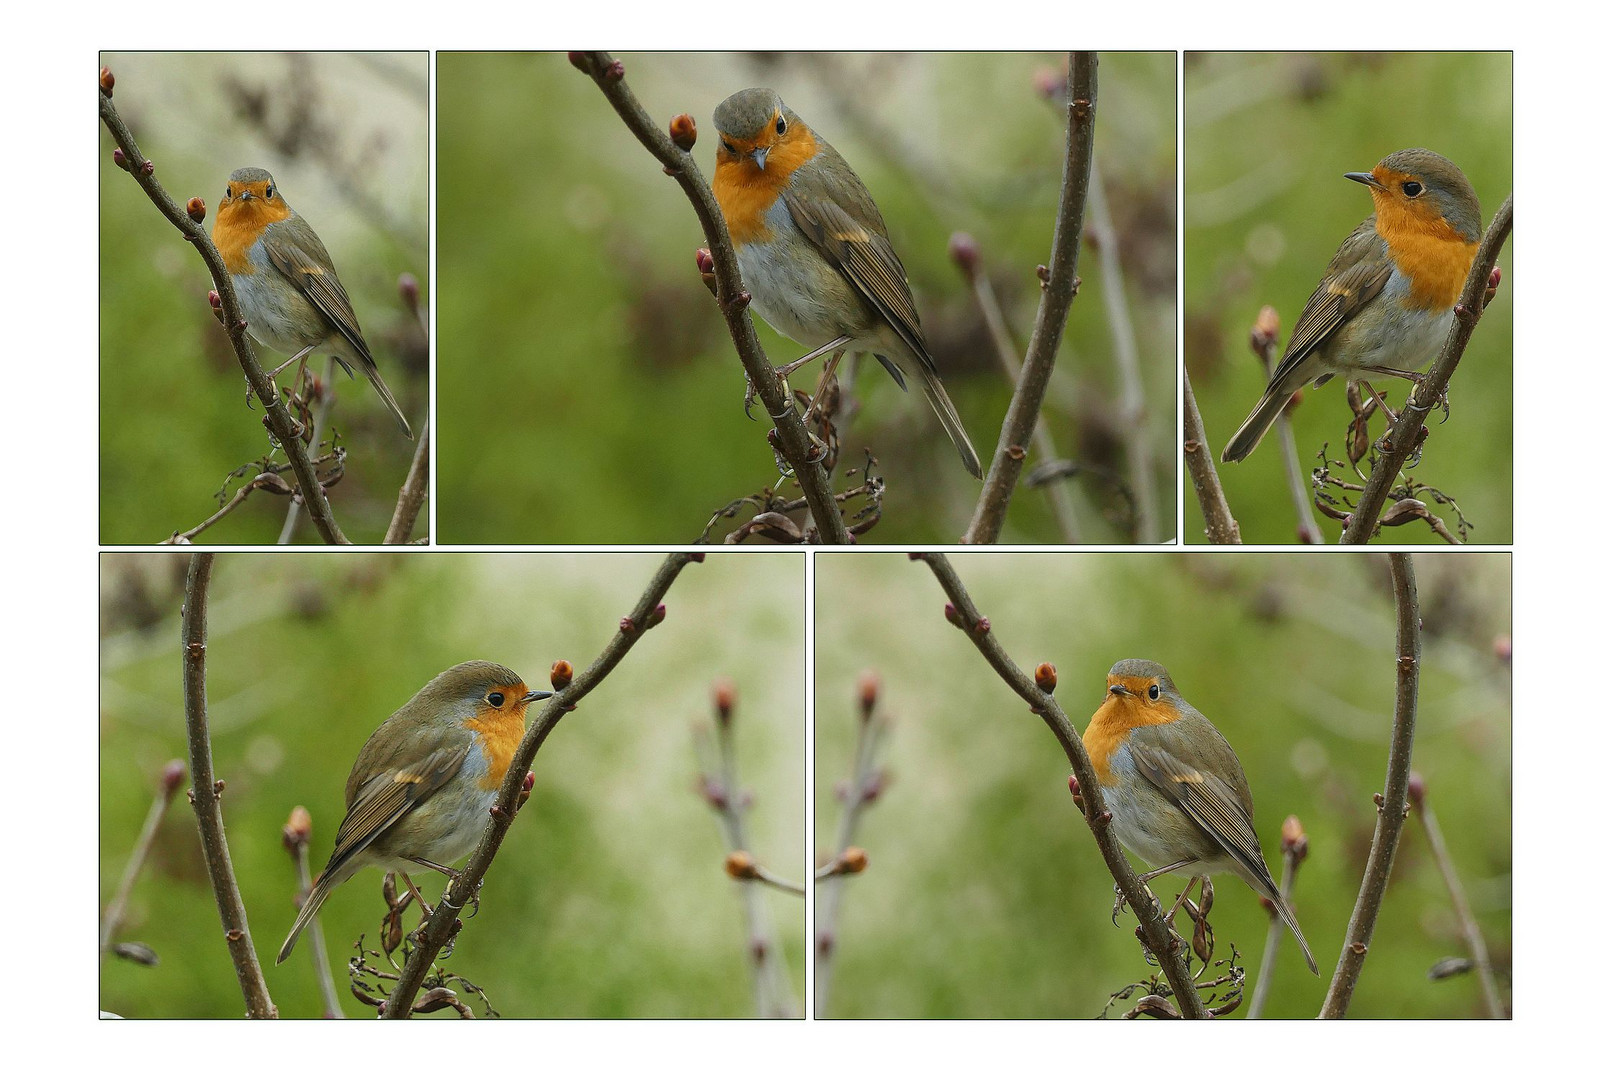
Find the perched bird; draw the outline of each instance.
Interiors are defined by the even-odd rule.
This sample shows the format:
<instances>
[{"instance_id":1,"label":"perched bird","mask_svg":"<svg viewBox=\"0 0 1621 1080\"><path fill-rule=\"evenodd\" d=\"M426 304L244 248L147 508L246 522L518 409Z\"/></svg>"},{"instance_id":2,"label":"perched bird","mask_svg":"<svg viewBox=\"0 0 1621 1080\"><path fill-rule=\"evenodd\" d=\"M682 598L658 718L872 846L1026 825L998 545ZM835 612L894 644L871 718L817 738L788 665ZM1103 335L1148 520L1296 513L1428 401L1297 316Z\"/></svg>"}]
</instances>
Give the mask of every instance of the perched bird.
<instances>
[{"instance_id":1,"label":"perched bird","mask_svg":"<svg viewBox=\"0 0 1621 1080\"><path fill-rule=\"evenodd\" d=\"M815 350L783 371L838 349L873 354L904 391L908 374L917 380L972 476L982 477L980 461L947 394L929 352L903 266L890 243L886 227L870 192L837 151L811 129L771 89L753 88L737 92L717 106L713 118L720 137L712 187L737 252L752 306L776 331Z\"/></svg>"},{"instance_id":2,"label":"perched bird","mask_svg":"<svg viewBox=\"0 0 1621 1080\"><path fill-rule=\"evenodd\" d=\"M1296 392L1310 383L1320 387L1338 373L1352 380L1385 375L1416 381L1416 372L1434 358L1447 338L1456 304L1482 237L1480 206L1473 189L1462 171L1445 157L1425 149L1404 149L1387 156L1370 172L1347 172L1346 178L1369 186L1375 209L1342 244L1310 298L1260 400L1222 452L1223 461L1239 461L1250 454Z\"/></svg>"},{"instance_id":3,"label":"perched bird","mask_svg":"<svg viewBox=\"0 0 1621 1080\"><path fill-rule=\"evenodd\" d=\"M1164 667L1144 659L1126 659L1115 663L1108 674L1106 695L1081 739L1101 786L1114 831L1126 848L1155 867L1142 880L1179 870L1196 880L1217 871L1233 873L1270 902L1297 939L1313 975L1319 971L1297 919L1270 876L1253 824L1253 802L1245 774L1234 751L1213 724L1179 694Z\"/></svg>"},{"instance_id":4,"label":"perched bird","mask_svg":"<svg viewBox=\"0 0 1621 1080\"><path fill-rule=\"evenodd\" d=\"M551 690L530 690L511 669L486 661L467 661L439 674L375 730L361 749L345 785L346 810L331 857L315 882L277 956L278 965L288 958L301 933L334 889L366 864L404 872L421 865L454 877L450 864L468 855L483 835L500 786L525 731L527 704L553 695Z\"/></svg>"},{"instance_id":5,"label":"perched bird","mask_svg":"<svg viewBox=\"0 0 1621 1080\"><path fill-rule=\"evenodd\" d=\"M287 204L269 171L242 167L231 174L213 226L213 240L225 262L252 337L271 350L293 355L271 373L271 377L319 349L335 357L352 379L357 364L385 402L408 439L413 434L409 423L383 380L363 336L356 315L327 250L309 224Z\"/></svg>"}]
</instances>

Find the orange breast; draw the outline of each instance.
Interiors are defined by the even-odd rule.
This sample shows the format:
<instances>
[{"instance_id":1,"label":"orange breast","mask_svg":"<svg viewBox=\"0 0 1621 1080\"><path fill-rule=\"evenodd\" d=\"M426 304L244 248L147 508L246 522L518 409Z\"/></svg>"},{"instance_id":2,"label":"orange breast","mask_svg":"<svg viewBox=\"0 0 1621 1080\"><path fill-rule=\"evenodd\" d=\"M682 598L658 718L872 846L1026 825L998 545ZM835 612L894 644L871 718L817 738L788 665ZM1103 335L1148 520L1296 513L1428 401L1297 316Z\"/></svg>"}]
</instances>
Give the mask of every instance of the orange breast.
<instances>
[{"instance_id":1,"label":"orange breast","mask_svg":"<svg viewBox=\"0 0 1621 1080\"><path fill-rule=\"evenodd\" d=\"M499 787L511 763L525 730L521 712L491 710L487 715L465 721L464 726L476 732L480 749L488 763L486 775L478 781L480 788L489 791Z\"/></svg>"},{"instance_id":2,"label":"orange breast","mask_svg":"<svg viewBox=\"0 0 1621 1080\"><path fill-rule=\"evenodd\" d=\"M1167 701L1147 705L1137 697L1122 697L1111 694L1096 711L1082 737L1082 742L1101 784L1111 787L1117 780L1109 764L1109 759L1135 728L1173 722L1177 717Z\"/></svg>"},{"instance_id":3,"label":"orange breast","mask_svg":"<svg viewBox=\"0 0 1621 1080\"><path fill-rule=\"evenodd\" d=\"M816 155L819 149L815 137L801 125L797 125L773 145L763 170L748 158L737 159L720 150L717 155L717 165L712 187L734 244L768 242L774 234L764 217L781 195L796 170Z\"/></svg>"},{"instance_id":4,"label":"orange breast","mask_svg":"<svg viewBox=\"0 0 1621 1080\"><path fill-rule=\"evenodd\" d=\"M1418 214L1400 202L1376 198L1376 230L1387 243L1398 270L1410 281L1405 307L1432 311L1450 307L1456 303L1479 245L1459 238L1446 221L1438 216Z\"/></svg>"},{"instance_id":5,"label":"orange breast","mask_svg":"<svg viewBox=\"0 0 1621 1080\"><path fill-rule=\"evenodd\" d=\"M251 274L255 272L247 253L268 225L286 219L292 212L283 204L274 206L261 198L247 202L227 201L222 204L215 221L212 238L223 259L230 274Z\"/></svg>"}]
</instances>

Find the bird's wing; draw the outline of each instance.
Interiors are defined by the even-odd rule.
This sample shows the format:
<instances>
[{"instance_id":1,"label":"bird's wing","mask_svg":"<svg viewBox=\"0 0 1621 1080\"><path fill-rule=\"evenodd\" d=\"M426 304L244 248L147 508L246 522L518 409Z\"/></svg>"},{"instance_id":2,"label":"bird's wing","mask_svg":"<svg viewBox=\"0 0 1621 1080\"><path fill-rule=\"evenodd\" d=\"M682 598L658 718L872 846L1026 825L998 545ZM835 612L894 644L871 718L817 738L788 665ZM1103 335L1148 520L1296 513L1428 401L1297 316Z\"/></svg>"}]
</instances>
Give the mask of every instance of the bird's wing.
<instances>
[{"instance_id":1,"label":"bird's wing","mask_svg":"<svg viewBox=\"0 0 1621 1080\"><path fill-rule=\"evenodd\" d=\"M1152 785L1182 809L1232 857L1262 882L1271 880L1249 813L1231 787L1220 779L1187 765L1174 754L1155 746L1140 746L1134 742L1129 745L1132 759L1138 770Z\"/></svg>"},{"instance_id":2,"label":"bird's wing","mask_svg":"<svg viewBox=\"0 0 1621 1080\"><path fill-rule=\"evenodd\" d=\"M825 176L809 176L802 168L782 196L794 223L825 259L878 311L885 321L927 367L934 367L924 342L921 324L903 267L888 240L881 218L853 173L840 160L829 160L826 174L846 179L835 187ZM841 202L840 195L847 197L852 190L861 192L848 209ZM824 148L823 156L833 153Z\"/></svg>"},{"instance_id":3,"label":"bird's wing","mask_svg":"<svg viewBox=\"0 0 1621 1080\"><path fill-rule=\"evenodd\" d=\"M1306 360L1313 350L1380 293L1393 271L1388 259L1373 257L1383 253L1386 243L1375 230L1375 217L1369 216L1343 243L1330 264L1321 283L1308 300L1285 352L1271 378L1269 387L1287 382L1291 372Z\"/></svg>"},{"instance_id":4,"label":"bird's wing","mask_svg":"<svg viewBox=\"0 0 1621 1080\"><path fill-rule=\"evenodd\" d=\"M295 231L272 227L266 230L263 240L266 253L273 267L289 279L328 319L363 358L370 362L371 355L362 335L352 303L332 266L332 262L320 240L307 228Z\"/></svg>"},{"instance_id":5,"label":"bird's wing","mask_svg":"<svg viewBox=\"0 0 1621 1080\"><path fill-rule=\"evenodd\" d=\"M454 776L472 748L473 740L469 739L460 746L439 748L409 766L383 772L361 783L340 826L329 868L335 867L369 845L373 840Z\"/></svg>"}]
</instances>

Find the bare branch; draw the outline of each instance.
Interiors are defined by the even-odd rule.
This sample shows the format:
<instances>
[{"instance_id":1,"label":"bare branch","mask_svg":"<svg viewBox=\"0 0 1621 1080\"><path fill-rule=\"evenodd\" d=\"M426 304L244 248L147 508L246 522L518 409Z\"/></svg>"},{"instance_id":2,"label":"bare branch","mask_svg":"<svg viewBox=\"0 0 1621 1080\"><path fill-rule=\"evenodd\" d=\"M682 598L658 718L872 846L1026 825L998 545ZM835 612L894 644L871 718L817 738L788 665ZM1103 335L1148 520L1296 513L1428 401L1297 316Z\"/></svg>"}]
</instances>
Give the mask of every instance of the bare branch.
<instances>
[{"instance_id":1,"label":"bare branch","mask_svg":"<svg viewBox=\"0 0 1621 1080\"><path fill-rule=\"evenodd\" d=\"M1237 544L1242 543L1238 524L1231 513L1217 473L1191 383L1184 367L1183 376L1184 454L1186 464L1205 522L1205 535L1213 544Z\"/></svg>"},{"instance_id":2,"label":"bare branch","mask_svg":"<svg viewBox=\"0 0 1621 1080\"><path fill-rule=\"evenodd\" d=\"M1263 1011L1283 934L1284 925L1275 907L1264 901L1271 915L1269 927L1257 976L1251 994L1247 1018L1262 1018ZM1282 825L1281 849L1284 857L1282 876L1278 891L1285 903L1291 902L1293 885L1297 870L1308 854L1309 842L1299 819L1291 814Z\"/></svg>"},{"instance_id":3,"label":"bare branch","mask_svg":"<svg viewBox=\"0 0 1621 1080\"><path fill-rule=\"evenodd\" d=\"M1417 773L1410 776L1409 789L1412 806L1417 810L1432 852L1449 894L1464 937L1469 947L1473 967L1480 979L1488 1015L1495 1019L1505 1019L1506 1015L1496 983L1494 971L1484 937L1474 916L1461 880L1447 848L1423 779Z\"/></svg>"},{"instance_id":4,"label":"bare branch","mask_svg":"<svg viewBox=\"0 0 1621 1080\"><path fill-rule=\"evenodd\" d=\"M743 367L776 426L773 444L793 471L808 502L821 544L846 544L851 542L834 500L827 470L822 463L823 451L815 446L798 413L794 399L784 391L783 383L760 344L747 309L750 297L744 288L737 258L722 214L710 188L688 150L680 148L665 129L655 123L626 84L624 64L604 52L572 52L569 61L592 78L629 129L679 184L689 199L703 229L714 266L717 299Z\"/></svg>"},{"instance_id":5,"label":"bare branch","mask_svg":"<svg viewBox=\"0 0 1621 1080\"><path fill-rule=\"evenodd\" d=\"M388 1019L409 1016L415 997L435 958L451 937L459 912L475 893L514 820L525 780L535 757L550 732L575 705L609 675L645 632L662 622L664 616L663 597L686 564L703 560L703 554L672 553L665 558L631 613L620 620L618 630L591 665L561 686L554 680L558 692L544 702L515 753L491 811L491 823L461 872L451 881L432 917L417 932L421 941L406 960L395 987L380 1013Z\"/></svg>"},{"instance_id":6,"label":"bare branch","mask_svg":"<svg viewBox=\"0 0 1621 1080\"><path fill-rule=\"evenodd\" d=\"M941 553L922 553L911 556L928 564L952 604L947 616L960 628L998 674L1044 720L1065 751L1072 769L1077 799L1110 872L1140 923L1139 937L1155 955L1174 992L1183 1018L1208 1018L1210 1013L1199 995L1186 962L1187 946L1165 920L1156 899L1132 868L1110 825L1112 819L1090 760L1072 723L1053 697L1028 676L1007 655L990 631L990 621L979 613L947 558Z\"/></svg>"},{"instance_id":7,"label":"bare branch","mask_svg":"<svg viewBox=\"0 0 1621 1080\"><path fill-rule=\"evenodd\" d=\"M259 366L247 330L247 324L223 260L207 231L184 209L178 205L155 178L153 163L142 155L130 131L111 102L111 92L104 83L99 92L100 117L120 149L121 164L163 214L198 251L207 266L219 297L224 326L246 379L264 407L266 425L292 465L296 483L320 536L328 544L349 543L339 527L302 441L299 428L284 405L275 384ZM193 201L201 208L201 199Z\"/></svg>"},{"instance_id":8,"label":"bare branch","mask_svg":"<svg viewBox=\"0 0 1621 1080\"><path fill-rule=\"evenodd\" d=\"M383 544L409 544L419 514L426 500L429 476L429 449L430 435L428 424L424 422L405 483L401 487L398 502L384 538Z\"/></svg>"},{"instance_id":9,"label":"bare branch","mask_svg":"<svg viewBox=\"0 0 1621 1080\"><path fill-rule=\"evenodd\" d=\"M1067 144L1050 266L1037 269L1044 285L1020 378L1014 393L984 486L963 539L968 544L995 544L1002 530L1057 356L1068 313L1079 284L1077 272L1082 220L1089 187L1096 111L1098 57L1094 51L1070 55L1068 85L1069 99Z\"/></svg>"},{"instance_id":10,"label":"bare branch","mask_svg":"<svg viewBox=\"0 0 1621 1080\"><path fill-rule=\"evenodd\" d=\"M106 954L121 921L135 882L150 852L161 822L185 778L186 772L185 764L177 759L165 765L160 775L159 787L139 834L124 872L103 917L99 947L101 954Z\"/></svg>"},{"instance_id":11,"label":"bare branch","mask_svg":"<svg viewBox=\"0 0 1621 1080\"><path fill-rule=\"evenodd\" d=\"M1378 810L1368 862L1347 930L1346 939L1319 1018L1344 1018L1370 946L1374 926L1389 880L1407 808L1407 793L1416 723L1421 640L1418 595L1411 554L1394 552L1389 556L1396 612L1396 688L1391 745L1384 792L1375 797Z\"/></svg>"},{"instance_id":12,"label":"bare branch","mask_svg":"<svg viewBox=\"0 0 1621 1080\"><path fill-rule=\"evenodd\" d=\"M1426 431L1424 420L1442 398L1485 307L1492 271L1512 226L1512 194L1503 203L1485 233L1454 311L1455 318L1445 346L1431 368L1420 378L1395 424L1378 443L1380 454L1367 485L1339 540L1341 544L1367 544L1379 524L1385 503L1404 465L1418 447Z\"/></svg>"},{"instance_id":13,"label":"bare branch","mask_svg":"<svg viewBox=\"0 0 1621 1080\"><path fill-rule=\"evenodd\" d=\"M246 913L233 871L220 806L220 796L225 784L215 780L208 726L206 686L207 600L215 554L201 551L190 558L182 617L183 675L185 711L192 786L189 796L197 817L205 862L219 911L227 946L251 1019L275 1018L278 1012L270 996L253 945Z\"/></svg>"}]
</instances>

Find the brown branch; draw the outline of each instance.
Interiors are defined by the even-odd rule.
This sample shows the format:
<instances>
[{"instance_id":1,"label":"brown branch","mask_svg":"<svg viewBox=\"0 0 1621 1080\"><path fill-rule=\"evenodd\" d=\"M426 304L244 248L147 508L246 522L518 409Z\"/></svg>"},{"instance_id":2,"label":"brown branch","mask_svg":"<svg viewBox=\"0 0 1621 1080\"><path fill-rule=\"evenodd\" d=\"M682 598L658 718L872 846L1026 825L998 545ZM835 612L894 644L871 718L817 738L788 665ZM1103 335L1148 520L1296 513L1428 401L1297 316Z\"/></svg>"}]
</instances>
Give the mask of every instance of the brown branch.
<instances>
[{"instance_id":1,"label":"brown branch","mask_svg":"<svg viewBox=\"0 0 1621 1080\"><path fill-rule=\"evenodd\" d=\"M330 544L347 544L301 439L299 428L286 408L275 385L258 364L247 330L247 325L224 262L207 231L171 198L154 176L154 164L142 155L131 133L112 104L111 91L105 81L99 91L100 118L117 143L123 159L121 163L159 210L199 252L213 279L227 333L247 381L265 409L265 422L276 442L291 463L297 485L322 540Z\"/></svg>"},{"instance_id":2,"label":"brown branch","mask_svg":"<svg viewBox=\"0 0 1621 1080\"><path fill-rule=\"evenodd\" d=\"M1247 1018L1261 1018L1283 935L1284 925L1275 906L1267 903L1271 918L1256 978L1251 993ZM1281 850L1284 857L1282 876L1278 892L1286 904L1291 901L1294 880L1299 866L1306 858L1309 848L1308 839L1298 818L1290 814L1282 826Z\"/></svg>"},{"instance_id":3,"label":"brown branch","mask_svg":"<svg viewBox=\"0 0 1621 1080\"><path fill-rule=\"evenodd\" d=\"M261 474L235 492L218 510L196 526L183 532L176 532L160 544L165 545L178 545L187 544L197 536L237 509L253 491L259 489L261 480L269 474Z\"/></svg>"},{"instance_id":4,"label":"brown branch","mask_svg":"<svg viewBox=\"0 0 1621 1080\"><path fill-rule=\"evenodd\" d=\"M1391 744L1384 792L1375 798L1378 810L1368 861L1347 931L1345 942L1319 1018L1344 1018L1370 945L1375 922L1390 878L1400 834L1407 810L1407 793L1416 722L1421 641L1418 595L1411 554L1393 553L1389 555L1396 611L1396 688Z\"/></svg>"},{"instance_id":5,"label":"brown branch","mask_svg":"<svg viewBox=\"0 0 1621 1080\"><path fill-rule=\"evenodd\" d=\"M1071 303L1079 286L1077 271L1082 222L1090 178L1097 95L1097 52L1071 53L1067 88L1069 97L1067 143L1050 265L1037 270L1044 284L1023 367L999 437L997 450L962 542L970 544L995 544L1003 527L1055 362Z\"/></svg>"},{"instance_id":6,"label":"brown branch","mask_svg":"<svg viewBox=\"0 0 1621 1080\"><path fill-rule=\"evenodd\" d=\"M1474 916L1461 880L1447 848L1422 778L1415 773L1410 779L1409 787L1412 805L1417 810L1433 855L1450 897L1464 937L1469 948L1473 966L1480 980L1488 1014L1495 1019L1505 1019L1506 1015L1496 983L1494 972L1483 934Z\"/></svg>"},{"instance_id":7,"label":"brown branch","mask_svg":"<svg viewBox=\"0 0 1621 1080\"><path fill-rule=\"evenodd\" d=\"M880 685L877 675L869 672L861 677L858 688L859 713L856 746L852 772L840 797L841 810L835 833L834 851L838 853L828 867L818 869L815 876L820 886L816 895L814 967L815 1017L825 1017L831 981L832 958L837 945L836 923L844 876L865 867L864 855L858 869L850 857L857 828L863 812L882 793L883 777L875 763L877 747L884 730L884 720L874 714Z\"/></svg>"},{"instance_id":8,"label":"brown branch","mask_svg":"<svg viewBox=\"0 0 1621 1080\"><path fill-rule=\"evenodd\" d=\"M320 383L320 394L315 406L308 445L318 450L336 397L336 383L337 361L335 357L328 357L324 381ZM290 498L282 529L277 541L278 546L291 544L302 514L303 502L299 497Z\"/></svg>"},{"instance_id":9,"label":"brown branch","mask_svg":"<svg viewBox=\"0 0 1621 1080\"><path fill-rule=\"evenodd\" d=\"M1157 544L1167 539L1160 531L1157 487L1154 463L1159 444L1157 429L1149 420L1144 395L1138 351L1127 300L1118 240L1107 205L1106 184L1100 181L1091 200L1104 307L1111 333L1121 389L1116 418L1125 441L1135 510L1134 541L1139 544Z\"/></svg>"},{"instance_id":10,"label":"brown branch","mask_svg":"<svg viewBox=\"0 0 1621 1080\"><path fill-rule=\"evenodd\" d=\"M1446 344L1430 369L1420 378L1394 425L1377 444L1380 452L1368 483L1338 542L1342 544L1367 544L1379 524L1383 507L1406 461L1417 449L1426 431L1424 421L1441 399L1485 308L1491 273L1512 226L1512 194L1503 203L1485 233L1454 311L1455 317Z\"/></svg>"},{"instance_id":11,"label":"brown branch","mask_svg":"<svg viewBox=\"0 0 1621 1080\"><path fill-rule=\"evenodd\" d=\"M501 845L515 817L526 776L544 740L568 711L609 675L645 632L664 620L663 597L686 564L703 560L703 554L673 553L667 556L629 615L620 619L618 630L595 660L579 675L557 687L558 692L544 702L517 749L502 784L486 831L461 872L451 881L431 918L416 932L421 940L406 960L395 987L380 1013L388 1019L409 1016L415 997L435 958L451 937L462 908L475 893Z\"/></svg>"},{"instance_id":12,"label":"brown branch","mask_svg":"<svg viewBox=\"0 0 1621 1080\"><path fill-rule=\"evenodd\" d=\"M953 258L968 280L974 299L993 342L993 347L1005 373L1016 389L1019 382L1021 359L1005 314L984 271L980 248L976 240L965 232L952 235L950 246ZM1042 485L1046 492L1064 545L1080 545L1083 541L1083 532L1069 486L1056 476ZM1045 418L1038 413L1032 436L1037 466L1058 462L1060 457Z\"/></svg>"},{"instance_id":13,"label":"brown branch","mask_svg":"<svg viewBox=\"0 0 1621 1080\"><path fill-rule=\"evenodd\" d=\"M1184 458L1205 523L1205 535L1213 544L1242 544L1239 527L1230 510L1218 476L1192 386L1184 368L1183 375Z\"/></svg>"},{"instance_id":14,"label":"brown branch","mask_svg":"<svg viewBox=\"0 0 1621 1080\"><path fill-rule=\"evenodd\" d=\"M594 81L631 132L679 184L692 205L703 230L714 265L717 299L741 363L774 423L776 438L771 443L792 469L807 500L820 544L846 544L852 542L833 497L827 468L823 465L826 449L813 446L809 432L799 418L797 408L759 342L747 309L750 298L742 283L741 272L723 216L710 188L688 150L680 148L665 129L655 123L626 84L624 64L604 52L571 52L568 59Z\"/></svg>"},{"instance_id":15,"label":"brown branch","mask_svg":"<svg viewBox=\"0 0 1621 1080\"><path fill-rule=\"evenodd\" d=\"M405 483L401 487L398 502L384 538L383 544L405 544L409 542L427 495L429 475L429 449L430 433L425 420L412 460Z\"/></svg>"},{"instance_id":16,"label":"brown branch","mask_svg":"<svg viewBox=\"0 0 1621 1080\"><path fill-rule=\"evenodd\" d=\"M312 884L308 853L312 823L308 810L300 804L294 807L283 829L283 845L293 860L299 884L298 904L308 897ZM329 1019L342 1018L343 1014L332 976L325 938L319 914L311 919L304 936L309 942L309 950L325 1008L324 1017Z\"/></svg>"},{"instance_id":17,"label":"brown branch","mask_svg":"<svg viewBox=\"0 0 1621 1080\"><path fill-rule=\"evenodd\" d=\"M185 764L177 759L165 765L160 775L160 784L119 883L104 912L98 952L106 954L121 921L134 885L154 843L159 826L185 778Z\"/></svg>"},{"instance_id":18,"label":"brown branch","mask_svg":"<svg viewBox=\"0 0 1621 1080\"><path fill-rule=\"evenodd\" d=\"M250 1018L276 1018L277 1010L271 999L253 945L245 909L231 863L220 806L224 781L215 781L208 725L206 689L207 597L215 554L201 551L191 556L185 589L182 623L184 701L192 788L188 795L196 813L206 867L214 892L227 945Z\"/></svg>"},{"instance_id":19,"label":"brown branch","mask_svg":"<svg viewBox=\"0 0 1621 1080\"><path fill-rule=\"evenodd\" d=\"M1289 409L1285 408L1273 423L1282 457L1286 483L1297 518L1297 537L1303 544L1320 545L1325 541L1313 513L1313 505L1300 468ZM1250 332L1250 346L1262 363L1264 383L1269 383L1275 362L1280 322L1277 310L1269 304L1262 307Z\"/></svg>"},{"instance_id":20,"label":"brown branch","mask_svg":"<svg viewBox=\"0 0 1621 1080\"><path fill-rule=\"evenodd\" d=\"M953 606L947 615L964 632L994 670L1043 719L1065 751L1073 771L1078 800L1111 875L1140 922L1139 937L1155 955L1174 992L1184 1018L1208 1018L1210 1014L1199 995L1186 962L1187 946L1165 920L1158 901L1132 868L1110 825L1112 819L1090 760L1072 723L1053 697L1030 679L1004 651L990 631L990 620L981 616L947 558L941 553L921 553L910 556L928 564Z\"/></svg>"}]
</instances>

